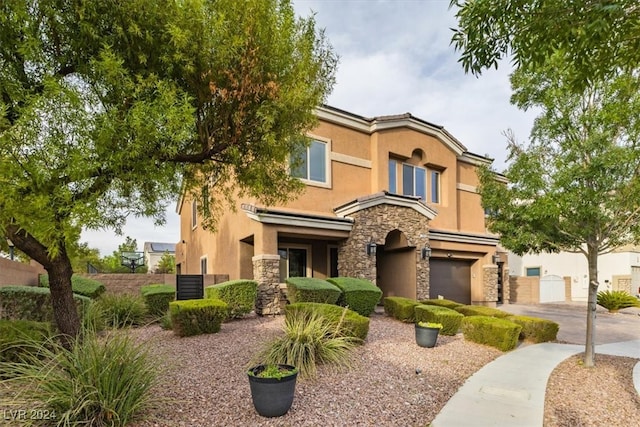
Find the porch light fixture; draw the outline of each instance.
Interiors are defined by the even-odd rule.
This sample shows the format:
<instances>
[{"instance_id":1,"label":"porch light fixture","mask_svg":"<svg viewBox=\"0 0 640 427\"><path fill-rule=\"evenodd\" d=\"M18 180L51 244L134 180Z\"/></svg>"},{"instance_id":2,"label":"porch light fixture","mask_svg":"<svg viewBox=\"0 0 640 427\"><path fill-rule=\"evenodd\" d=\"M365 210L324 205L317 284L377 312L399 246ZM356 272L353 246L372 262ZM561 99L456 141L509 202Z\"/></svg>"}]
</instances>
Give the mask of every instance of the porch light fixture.
<instances>
[{"instance_id":1,"label":"porch light fixture","mask_svg":"<svg viewBox=\"0 0 640 427\"><path fill-rule=\"evenodd\" d=\"M497 252L492 255L492 263L494 264L498 264L499 261L500 263L500 257Z\"/></svg>"},{"instance_id":2,"label":"porch light fixture","mask_svg":"<svg viewBox=\"0 0 640 427\"><path fill-rule=\"evenodd\" d=\"M366 252L368 256L375 256L376 254L377 249L377 245L375 242L371 241L372 242L367 243L366 248Z\"/></svg>"},{"instance_id":3,"label":"porch light fixture","mask_svg":"<svg viewBox=\"0 0 640 427\"><path fill-rule=\"evenodd\" d=\"M424 245L426 246L422 248L421 252L421 256L423 260L425 260L430 257L432 252L430 246L428 245Z\"/></svg>"}]
</instances>

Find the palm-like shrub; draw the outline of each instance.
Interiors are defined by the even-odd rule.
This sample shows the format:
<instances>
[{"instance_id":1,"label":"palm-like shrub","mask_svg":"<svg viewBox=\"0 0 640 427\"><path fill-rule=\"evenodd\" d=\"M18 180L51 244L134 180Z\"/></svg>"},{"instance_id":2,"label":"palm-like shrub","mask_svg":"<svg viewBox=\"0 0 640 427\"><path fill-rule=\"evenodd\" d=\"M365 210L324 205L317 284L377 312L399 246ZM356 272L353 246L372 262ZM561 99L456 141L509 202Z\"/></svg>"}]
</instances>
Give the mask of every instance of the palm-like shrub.
<instances>
[{"instance_id":1,"label":"palm-like shrub","mask_svg":"<svg viewBox=\"0 0 640 427\"><path fill-rule=\"evenodd\" d=\"M597 304L614 313L622 309L632 307L640 307L640 300L637 298L624 291L600 291L597 295Z\"/></svg>"},{"instance_id":2,"label":"palm-like shrub","mask_svg":"<svg viewBox=\"0 0 640 427\"><path fill-rule=\"evenodd\" d=\"M265 349L260 355L262 364L285 364L295 366L299 371L301 378L314 378L317 374L317 364L328 364L338 367L350 367L350 352L357 345L358 341L355 337L341 336L335 332L340 330L340 324L336 325L326 321L323 317L312 311L297 311L291 315L286 317L284 327L284 336L280 337L269 343Z\"/></svg>"},{"instance_id":3,"label":"palm-like shrub","mask_svg":"<svg viewBox=\"0 0 640 427\"><path fill-rule=\"evenodd\" d=\"M12 398L11 405L24 408L42 408L56 414L56 425L125 426L139 418L145 411L157 402L157 397L150 392L158 382L159 374L156 362L152 359L143 344L137 344L130 338L120 333L99 337L88 331L82 340L76 340L70 350L66 349L53 338L45 344L33 342L34 351L29 352L20 362L0 364L0 375L10 379L6 381L20 392Z\"/></svg>"},{"instance_id":4,"label":"palm-like shrub","mask_svg":"<svg viewBox=\"0 0 640 427\"><path fill-rule=\"evenodd\" d=\"M147 315L147 310L144 299L140 296L125 294L103 294L97 301L98 307L103 311L106 324L111 327L119 328L143 324Z\"/></svg>"}]
</instances>

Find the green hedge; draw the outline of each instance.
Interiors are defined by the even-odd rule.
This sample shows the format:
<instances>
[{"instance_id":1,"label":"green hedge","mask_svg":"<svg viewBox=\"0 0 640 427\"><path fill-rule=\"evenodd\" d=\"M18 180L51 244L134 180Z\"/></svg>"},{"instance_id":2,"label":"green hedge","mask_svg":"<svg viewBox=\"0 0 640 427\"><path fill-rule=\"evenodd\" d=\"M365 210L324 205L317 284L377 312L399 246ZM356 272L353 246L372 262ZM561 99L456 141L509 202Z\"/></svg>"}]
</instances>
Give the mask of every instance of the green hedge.
<instances>
[{"instance_id":1,"label":"green hedge","mask_svg":"<svg viewBox=\"0 0 640 427\"><path fill-rule=\"evenodd\" d=\"M506 318L513 315L512 314L495 308L483 306L471 305L461 305L453 309L461 313L465 316L483 316L499 318Z\"/></svg>"},{"instance_id":2,"label":"green hedge","mask_svg":"<svg viewBox=\"0 0 640 427\"><path fill-rule=\"evenodd\" d=\"M348 307L352 310L364 316L368 317L375 309L382 295L382 290L366 279L362 279L346 277L328 278L328 282L338 287L342 292L337 302L338 305Z\"/></svg>"},{"instance_id":3,"label":"green hedge","mask_svg":"<svg viewBox=\"0 0 640 427\"><path fill-rule=\"evenodd\" d=\"M477 315L462 318L461 327L462 331L466 340L495 347L503 351L508 351L514 349L517 345L522 326L505 319Z\"/></svg>"},{"instance_id":4,"label":"green hedge","mask_svg":"<svg viewBox=\"0 0 640 427\"><path fill-rule=\"evenodd\" d=\"M74 275L71 279L72 285L72 291L76 294L82 295L92 299L96 299L105 292L106 288L102 283L92 279ZM49 288L49 280L48 275L41 275L39 282L41 287Z\"/></svg>"},{"instance_id":5,"label":"green hedge","mask_svg":"<svg viewBox=\"0 0 640 427\"><path fill-rule=\"evenodd\" d=\"M427 299L425 300L420 300L419 302L424 305L431 305L445 307L450 309L454 309L458 307L465 305L451 300L445 299Z\"/></svg>"},{"instance_id":6,"label":"green hedge","mask_svg":"<svg viewBox=\"0 0 640 427\"><path fill-rule=\"evenodd\" d=\"M506 319L523 327L520 333L520 339L521 339L535 343L547 342L556 340L559 329L558 323L546 319L524 316L511 316Z\"/></svg>"},{"instance_id":7,"label":"green hedge","mask_svg":"<svg viewBox=\"0 0 640 427\"><path fill-rule=\"evenodd\" d=\"M334 285L324 280L314 278L292 277L286 279L287 287L287 295L290 303L309 302L332 304L336 304L341 294L341 290Z\"/></svg>"},{"instance_id":8,"label":"green hedge","mask_svg":"<svg viewBox=\"0 0 640 427\"><path fill-rule=\"evenodd\" d=\"M457 334L462 320L464 316L460 313L452 309L440 306L423 304L415 306L414 310L415 314L415 323L424 322L439 323L444 325L439 334L446 335L453 335Z\"/></svg>"},{"instance_id":9,"label":"green hedge","mask_svg":"<svg viewBox=\"0 0 640 427\"><path fill-rule=\"evenodd\" d=\"M156 284L142 286L140 290L148 311L152 316L161 317L165 315L169 308L169 303L175 300L176 289L174 285Z\"/></svg>"},{"instance_id":10,"label":"green hedge","mask_svg":"<svg viewBox=\"0 0 640 427\"><path fill-rule=\"evenodd\" d=\"M37 322L25 320L0 320L0 362L19 362L24 355L33 354L38 351L38 347L48 341L52 335L52 331L51 324L47 322Z\"/></svg>"},{"instance_id":11,"label":"green hedge","mask_svg":"<svg viewBox=\"0 0 640 427\"><path fill-rule=\"evenodd\" d=\"M29 320L39 322L45 322L54 323L53 310L50 295L50 290L46 288L31 286L5 286L0 288L0 319L17 320ZM80 295L74 295L74 297L80 318L84 318L84 312L91 302L90 298Z\"/></svg>"},{"instance_id":12,"label":"green hedge","mask_svg":"<svg viewBox=\"0 0 640 427\"><path fill-rule=\"evenodd\" d=\"M199 299L195 300L188 300L174 301L169 304L171 317L171 323L175 334L182 337L220 332L221 327L221 323L228 317L229 309L227 304L223 301L216 299Z\"/></svg>"},{"instance_id":13,"label":"green hedge","mask_svg":"<svg viewBox=\"0 0 640 427\"><path fill-rule=\"evenodd\" d=\"M313 303L296 303L285 306L285 316L291 316L300 311L311 311L315 312L337 326L343 314L344 308L333 304ZM368 334L370 322L369 318L361 315L349 309L347 309L341 328L341 335L359 338L363 343Z\"/></svg>"},{"instance_id":14,"label":"green hedge","mask_svg":"<svg viewBox=\"0 0 640 427\"><path fill-rule=\"evenodd\" d=\"M257 282L252 280L232 280L204 288L205 298L212 298L222 300L228 304L230 312L230 317L235 318L240 318L249 313L254 309L257 296Z\"/></svg>"},{"instance_id":15,"label":"green hedge","mask_svg":"<svg viewBox=\"0 0 640 427\"><path fill-rule=\"evenodd\" d=\"M414 309L419 303L415 300L403 297L395 297L384 297L383 302L384 310L387 315L401 321L411 323L415 323L415 316Z\"/></svg>"}]
</instances>

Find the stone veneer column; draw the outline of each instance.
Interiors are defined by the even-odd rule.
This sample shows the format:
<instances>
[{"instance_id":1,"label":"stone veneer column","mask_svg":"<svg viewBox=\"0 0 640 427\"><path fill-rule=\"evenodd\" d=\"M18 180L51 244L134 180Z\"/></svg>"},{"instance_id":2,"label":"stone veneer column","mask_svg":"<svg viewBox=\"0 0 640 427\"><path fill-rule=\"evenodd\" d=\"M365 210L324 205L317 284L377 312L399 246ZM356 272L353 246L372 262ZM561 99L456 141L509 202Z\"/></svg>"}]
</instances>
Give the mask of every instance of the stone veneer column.
<instances>
[{"instance_id":1,"label":"stone veneer column","mask_svg":"<svg viewBox=\"0 0 640 427\"><path fill-rule=\"evenodd\" d=\"M481 301L481 304L491 306L495 306L498 299L498 285L497 281L498 277L498 266L494 264L483 265L483 301Z\"/></svg>"},{"instance_id":2,"label":"stone veneer column","mask_svg":"<svg viewBox=\"0 0 640 427\"><path fill-rule=\"evenodd\" d=\"M280 261L280 255L275 255L263 254L252 257L253 267L253 275L254 279L258 284L258 289L255 312L259 315L280 314L280 290L279 286L280 278L280 273L279 269Z\"/></svg>"},{"instance_id":3,"label":"stone veneer column","mask_svg":"<svg viewBox=\"0 0 640 427\"><path fill-rule=\"evenodd\" d=\"M508 264L504 262L502 271L503 287L503 303L509 303L511 299L510 291L509 268Z\"/></svg>"}]
</instances>

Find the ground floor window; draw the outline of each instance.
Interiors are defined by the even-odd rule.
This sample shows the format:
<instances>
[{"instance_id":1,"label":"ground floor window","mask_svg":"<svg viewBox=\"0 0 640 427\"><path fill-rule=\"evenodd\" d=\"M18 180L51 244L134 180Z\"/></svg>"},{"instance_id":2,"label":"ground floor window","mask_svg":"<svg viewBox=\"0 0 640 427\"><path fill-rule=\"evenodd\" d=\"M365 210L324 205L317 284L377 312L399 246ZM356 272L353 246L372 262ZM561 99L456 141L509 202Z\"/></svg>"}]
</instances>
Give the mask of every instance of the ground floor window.
<instances>
[{"instance_id":1,"label":"ground floor window","mask_svg":"<svg viewBox=\"0 0 640 427\"><path fill-rule=\"evenodd\" d=\"M311 277L310 258L310 247L299 245L292 245L290 246L279 246L278 253L280 256L280 281L283 282L289 277Z\"/></svg>"}]
</instances>

